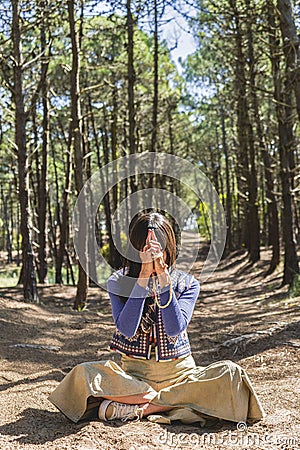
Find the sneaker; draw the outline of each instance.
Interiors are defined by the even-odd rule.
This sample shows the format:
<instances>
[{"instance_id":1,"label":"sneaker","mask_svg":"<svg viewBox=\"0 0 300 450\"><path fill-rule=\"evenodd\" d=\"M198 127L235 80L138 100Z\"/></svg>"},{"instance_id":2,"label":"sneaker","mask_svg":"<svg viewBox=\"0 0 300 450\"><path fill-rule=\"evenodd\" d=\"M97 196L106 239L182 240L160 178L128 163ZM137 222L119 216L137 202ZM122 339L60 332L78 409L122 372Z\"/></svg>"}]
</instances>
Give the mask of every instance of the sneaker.
<instances>
[{"instance_id":1,"label":"sneaker","mask_svg":"<svg viewBox=\"0 0 300 450\"><path fill-rule=\"evenodd\" d=\"M133 420L138 421L142 419L143 415L144 409L138 405L126 404L121 403L114 401L107 400L103 400L99 406L98 415L99 419L105 421L117 419L121 419L121 421ZM113 412L111 416L107 418L105 414L107 409L109 405L113 406Z\"/></svg>"}]
</instances>

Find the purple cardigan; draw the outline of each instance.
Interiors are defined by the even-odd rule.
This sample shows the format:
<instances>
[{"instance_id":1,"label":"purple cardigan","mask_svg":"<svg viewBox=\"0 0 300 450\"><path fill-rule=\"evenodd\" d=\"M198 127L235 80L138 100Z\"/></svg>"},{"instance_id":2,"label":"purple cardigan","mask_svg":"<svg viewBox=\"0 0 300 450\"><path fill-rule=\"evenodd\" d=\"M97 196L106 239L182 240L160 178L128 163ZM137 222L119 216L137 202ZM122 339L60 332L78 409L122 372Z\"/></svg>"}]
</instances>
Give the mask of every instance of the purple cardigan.
<instances>
[{"instance_id":1,"label":"purple cardigan","mask_svg":"<svg viewBox=\"0 0 300 450\"><path fill-rule=\"evenodd\" d=\"M118 280L113 277L110 277L107 285L110 297L112 308L112 313L115 324L117 328L124 336L133 337L136 333L140 323L146 297L149 296L149 288L144 288L136 282L128 299L125 304L119 297L120 292ZM166 334L170 336L176 336L186 329L191 319L195 305L197 299L200 291L200 283L194 278L189 289L184 292L177 299L173 290L171 304L166 309L161 309L162 317ZM160 294L160 303L163 305L167 303L169 298L169 288Z\"/></svg>"}]
</instances>

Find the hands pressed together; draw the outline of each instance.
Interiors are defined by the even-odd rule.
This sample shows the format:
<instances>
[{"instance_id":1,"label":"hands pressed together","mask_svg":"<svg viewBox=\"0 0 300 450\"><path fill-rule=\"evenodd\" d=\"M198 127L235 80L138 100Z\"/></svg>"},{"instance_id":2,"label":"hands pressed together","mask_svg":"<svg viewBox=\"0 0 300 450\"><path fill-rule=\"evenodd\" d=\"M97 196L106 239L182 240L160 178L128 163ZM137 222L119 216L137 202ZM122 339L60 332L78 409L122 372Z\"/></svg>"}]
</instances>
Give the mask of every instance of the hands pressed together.
<instances>
[{"instance_id":1,"label":"hands pressed together","mask_svg":"<svg viewBox=\"0 0 300 450\"><path fill-rule=\"evenodd\" d=\"M148 234L145 245L142 251L140 251L140 257L142 262L142 266L140 274L140 278L149 278L155 271L157 275L161 275L162 273L166 273L167 265L164 261L164 254L155 234L154 230L149 229Z\"/></svg>"}]
</instances>

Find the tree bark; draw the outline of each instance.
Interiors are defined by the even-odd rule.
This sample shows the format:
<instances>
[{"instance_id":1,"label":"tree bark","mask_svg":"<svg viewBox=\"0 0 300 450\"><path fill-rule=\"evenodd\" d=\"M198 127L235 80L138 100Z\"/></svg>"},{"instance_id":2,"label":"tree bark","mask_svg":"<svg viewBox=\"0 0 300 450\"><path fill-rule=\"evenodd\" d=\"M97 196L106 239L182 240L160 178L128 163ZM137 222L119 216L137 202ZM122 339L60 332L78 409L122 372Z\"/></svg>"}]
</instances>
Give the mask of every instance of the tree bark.
<instances>
[{"instance_id":1,"label":"tree bark","mask_svg":"<svg viewBox=\"0 0 300 450\"><path fill-rule=\"evenodd\" d=\"M269 274L273 272L279 263L280 259L279 221L278 216L278 211L276 198L274 192L274 181L268 149L262 126L262 121L260 115L257 93L256 86L255 68L254 68L253 63L250 68L250 84L252 105L256 127L257 135L260 149L264 164L264 171L266 182L266 194L269 222L269 230L270 243L272 246L272 256L269 268L266 274ZM248 39L249 57L250 61L254 61L253 40L251 27L248 24ZM249 0L246 0L247 9L250 5Z\"/></svg>"},{"instance_id":2,"label":"tree bark","mask_svg":"<svg viewBox=\"0 0 300 450\"><path fill-rule=\"evenodd\" d=\"M72 167L72 157L73 153L72 138L72 123L70 123L69 128L69 136L66 141L67 145L64 189L62 196L62 206L61 219L60 216L60 208L58 198L58 178L57 171L55 153L53 148L53 158L54 164L56 185L57 203L57 219L59 226L60 233L59 238L59 245L57 253L56 266L55 276L56 278L56 283L61 284L63 283L62 272L63 263L64 259L67 236L68 219L69 211L69 195L71 187ZM62 132L63 130L63 126L61 126Z\"/></svg>"},{"instance_id":3,"label":"tree bark","mask_svg":"<svg viewBox=\"0 0 300 450\"><path fill-rule=\"evenodd\" d=\"M1 192L3 208L4 223L3 232L3 244L6 243L5 248L6 246L7 258L7 264L13 263L12 262L13 258L12 257L12 229L10 225L8 209L8 199L11 198L11 190L9 186L9 190L7 195L5 195L1 187ZM12 215L12 210L11 213Z\"/></svg>"},{"instance_id":4,"label":"tree bark","mask_svg":"<svg viewBox=\"0 0 300 450\"><path fill-rule=\"evenodd\" d=\"M154 68L153 91L153 100L152 123L152 130L151 147L151 151L155 152L157 149L157 132L158 110L158 90L159 86L158 75L158 17L157 4L157 0L154 0L154 36L153 34L154 46L153 58Z\"/></svg>"},{"instance_id":5,"label":"tree bark","mask_svg":"<svg viewBox=\"0 0 300 450\"><path fill-rule=\"evenodd\" d=\"M299 31L297 31L293 10L293 4L292 0L277 0L277 7L280 13L279 17L280 21L280 26L283 42L283 48L286 60L287 73L286 74L294 90L296 101L298 118L300 121L300 39Z\"/></svg>"},{"instance_id":6,"label":"tree bark","mask_svg":"<svg viewBox=\"0 0 300 450\"><path fill-rule=\"evenodd\" d=\"M131 9L132 7L131 0L127 0L126 4L127 16L127 67L128 85L127 89L128 97L128 109L129 131L129 154L133 156L136 152L136 133L135 100L134 89L136 76L134 66L134 22ZM137 192L137 186L136 175L130 177L130 187L131 193ZM130 163L132 171L134 168L134 164Z\"/></svg>"},{"instance_id":7,"label":"tree bark","mask_svg":"<svg viewBox=\"0 0 300 450\"><path fill-rule=\"evenodd\" d=\"M12 0L12 38L14 62L13 69L13 99L15 106L15 141L18 153L18 170L19 192L20 212L21 220L20 227L22 238L22 267L21 272L22 274L21 281L23 285L24 300L38 302L36 279L29 221L30 214L29 207L29 191L28 168L28 155L26 137L26 127L27 115L25 111L23 79L23 63L21 41L21 33L20 4L18 0Z\"/></svg>"},{"instance_id":8,"label":"tree bark","mask_svg":"<svg viewBox=\"0 0 300 450\"><path fill-rule=\"evenodd\" d=\"M254 263L260 259L260 226L258 210L258 203L257 196L258 192L256 162L256 152L254 134L252 123L249 116L249 108L247 108L247 119L250 163L249 194L249 224L250 228L249 245L250 261ZM253 35L251 23L251 18L249 17L247 24L248 63L249 67L250 95L251 93L252 97L255 92L256 81L255 78L255 67L253 43ZM247 10L250 14L250 1L246 0L245 3Z\"/></svg>"},{"instance_id":9,"label":"tree bark","mask_svg":"<svg viewBox=\"0 0 300 450\"><path fill-rule=\"evenodd\" d=\"M297 257L296 246L293 227L293 216L291 192L291 179L293 175L290 169L290 163L289 152L294 152L294 148L295 142L293 132L294 121L291 109L292 96L291 95L291 87L287 73L286 74L284 86L282 82L282 76L280 72L280 49L278 45L278 38L276 34L276 24L275 13L272 5L269 5L268 10L269 34L269 38L273 80L274 86L274 96L278 126L278 130L279 140L278 144L280 157L280 175L282 187L282 200L283 204L282 219L282 230L284 246L284 271L282 285L289 284L291 285L295 277L299 272L299 266ZM288 64L286 64L286 72L288 71Z\"/></svg>"},{"instance_id":10,"label":"tree bark","mask_svg":"<svg viewBox=\"0 0 300 450\"><path fill-rule=\"evenodd\" d=\"M113 246L114 250L113 249L114 254L112 260L114 268L120 268L122 265L122 261L120 253L118 249L122 248L121 247L120 226L119 208L118 210L119 198L119 184L117 183L118 177L118 169L113 173L114 181L114 185L112 189L113 209L115 212L116 210L114 227L115 233L114 237L115 239L116 245ZM111 126L111 139L112 159L116 160L118 156L117 153L117 139L118 117L118 89L114 80L113 94L112 92L113 104Z\"/></svg>"},{"instance_id":11,"label":"tree bark","mask_svg":"<svg viewBox=\"0 0 300 450\"><path fill-rule=\"evenodd\" d=\"M159 49L158 42L158 9L157 0L153 0L154 16L154 22L153 45L154 46L153 53L153 90L152 113L152 124L151 141L151 145L150 152L157 152L157 138L158 116L158 93L159 89L158 68L158 58L159 54L158 49ZM149 168L149 177L148 188L154 188L159 186L164 182L159 175L154 173L154 168L153 166Z\"/></svg>"},{"instance_id":12,"label":"tree bark","mask_svg":"<svg viewBox=\"0 0 300 450\"><path fill-rule=\"evenodd\" d=\"M227 228L226 243L226 247L230 252L233 250L232 229L232 197L230 183L230 176L229 159L227 139L226 134L225 119L225 115L223 106L221 104L220 112L221 118L222 140L222 145L225 158L225 163L226 185L226 214Z\"/></svg>"},{"instance_id":13,"label":"tree bark","mask_svg":"<svg viewBox=\"0 0 300 450\"><path fill-rule=\"evenodd\" d=\"M292 0L277 0L277 6L279 13L279 19L286 65L286 74L287 80L293 88L295 97L298 119L300 122L300 34L296 27L294 13L294 6ZM294 196L292 198L294 217L294 223L299 241L299 220L296 200ZM296 166L294 159L294 152L289 152L289 158L291 159L290 166L290 170L293 172ZM291 188L294 189L294 177L291 178ZM293 114L293 107L291 111Z\"/></svg>"},{"instance_id":14,"label":"tree bark","mask_svg":"<svg viewBox=\"0 0 300 450\"><path fill-rule=\"evenodd\" d=\"M243 51L243 44L239 12L234 0L230 0L230 5L233 11L235 28L236 59L235 74L235 85L237 100L237 121L238 147L237 178L239 198L241 235L241 244L250 251L249 216L249 186L250 182L249 159L249 142L248 129L249 125L247 96L245 66L246 61Z\"/></svg>"},{"instance_id":15,"label":"tree bark","mask_svg":"<svg viewBox=\"0 0 300 450\"><path fill-rule=\"evenodd\" d=\"M48 83L46 76L48 69L48 61L45 56L41 64L41 69L43 82L41 90L42 96L43 117L42 122L43 133L42 138L42 152L41 175L40 182L38 185L38 227L39 231L38 238L39 245L38 250L38 259L39 263L38 268L39 283L45 283L47 275L47 224L46 220L47 216L47 205L48 185L47 172L49 145L49 136L50 132L49 127L49 121L50 117L49 112ZM46 39L45 20L43 16L42 20L41 31L41 49L45 54L46 50ZM42 6L45 6L45 2L42 2Z\"/></svg>"},{"instance_id":16,"label":"tree bark","mask_svg":"<svg viewBox=\"0 0 300 450\"><path fill-rule=\"evenodd\" d=\"M94 241L95 227L95 223L93 223L96 217L90 216L87 217L88 233L88 249L89 261L88 259L89 267L89 286L96 286L97 284L96 256L96 250L93 245ZM89 137L89 130L88 113L86 116L86 120L82 120L83 146L83 156L85 157L86 165L86 173L87 179L90 179L92 175L91 168L91 153ZM93 211L93 192L89 188L88 197L90 203L89 207L89 211Z\"/></svg>"},{"instance_id":17,"label":"tree bark","mask_svg":"<svg viewBox=\"0 0 300 450\"><path fill-rule=\"evenodd\" d=\"M100 144L96 127L95 119L93 111L90 96L88 101L89 105L89 114L91 122L94 141L96 149L97 162L99 170L103 167L101 159L101 151ZM108 199L109 192L104 197L103 201L104 205L104 210L106 227L108 226L107 230L108 236L110 236L111 231L110 222L106 217L110 217L110 212L109 197ZM108 161L108 155L106 155L107 151L107 143L105 139L103 130L101 130L102 144L104 155L105 161ZM98 242L100 249L103 245L103 242L101 233L101 229L99 229ZM103 176L101 176L100 179L102 190L105 193L105 185ZM110 246L110 242L111 237L109 237L109 244ZM112 264L112 260L109 260L109 263ZM125 185L127 188L127 183ZM104 120L105 123L105 117Z\"/></svg>"},{"instance_id":18,"label":"tree bark","mask_svg":"<svg viewBox=\"0 0 300 450\"><path fill-rule=\"evenodd\" d=\"M103 199L104 207L105 219L106 231L108 236L109 254L109 264L113 267L114 263L113 258L114 260L114 249L112 232L112 228L111 223L112 225L111 214L112 216L111 207L111 193L110 191L106 193ZM108 131L106 127L107 123L108 123L105 106L103 108L103 123L104 123L101 136L102 138L102 144L104 156L104 167L109 163L109 142ZM106 185L108 185L109 180L107 179L108 175L105 171L106 179ZM100 158L100 154L98 158L101 165Z\"/></svg>"},{"instance_id":19,"label":"tree bark","mask_svg":"<svg viewBox=\"0 0 300 450\"><path fill-rule=\"evenodd\" d=\"M71 99L71 140L74 151L75 181L76 192L79 194L84 184L83 177L83 165L84 163L82 151L82 127L81 118L80 95L80 84L79 80L80 68L80 59L79 34L76 28L75 16L76 16L74 0L67 0L70 32L72 48L72 58L71 81L70 91ZM78 242L81 261L78 260L78 277L76 297L74 303L74 309L78 310L82 310L86 303L88 287L88 277L80 262L82 262L84 267L87 267L87 231L86 208L86 199L81 195L82 201L79 207L80 210L79 221Z\"/></svg>"}]
</instances>

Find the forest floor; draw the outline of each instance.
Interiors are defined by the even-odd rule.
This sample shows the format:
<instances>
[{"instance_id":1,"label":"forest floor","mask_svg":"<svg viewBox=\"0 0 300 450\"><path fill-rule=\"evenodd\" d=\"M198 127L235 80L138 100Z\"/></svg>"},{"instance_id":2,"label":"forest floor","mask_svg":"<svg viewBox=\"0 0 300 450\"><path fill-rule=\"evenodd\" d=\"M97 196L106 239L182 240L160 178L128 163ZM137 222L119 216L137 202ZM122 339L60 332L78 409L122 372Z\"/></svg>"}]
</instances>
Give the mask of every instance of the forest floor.
<instances>
[{"instance_id":1,"label":"forest floor","mask_svg":"<svg viewBox=\"0 0 300 450\"><path fill-rule=\"evenodd\" d=\"M23 303L21 289L17 287L0 288L0 450L30 449L112 450L191 449L300 449L300 419L299 415L300 395L300 297L287 293L287 287L280 287L282 275L282 265L270 276L265 275L270 257L269 251L263 250L261 261L250 267L245 252L236 253L222 261L210 279L203 283L201 292L189 330L189 334L196 363L203 366L222 359L232 359L246 369L266 412L266 418L248 427L221 420L212 427L202 428L198 425L185 425L179 422L168 425L152 423L145 419L138 423L114 421L110 423L95 421L75 424L66 419L46 398L74 365L86 361L112 358L106 348L114 328L107 293L97 288L89 288L89 307L81 313L72 310L75 288L68 286L39 286L40 305ZM223 345L227 340L261 331L229 346ZM203 262L200 257L194 272L199 274ZM19 344L37 345L42 347L19 346Z\"/></svg>"}]
</instances>

